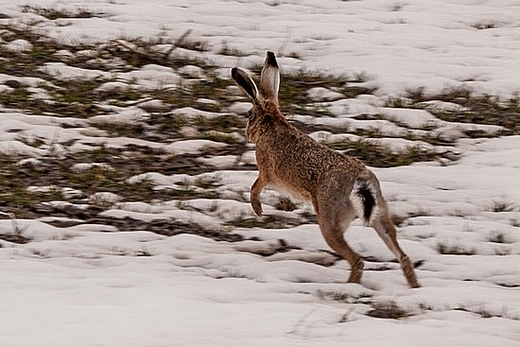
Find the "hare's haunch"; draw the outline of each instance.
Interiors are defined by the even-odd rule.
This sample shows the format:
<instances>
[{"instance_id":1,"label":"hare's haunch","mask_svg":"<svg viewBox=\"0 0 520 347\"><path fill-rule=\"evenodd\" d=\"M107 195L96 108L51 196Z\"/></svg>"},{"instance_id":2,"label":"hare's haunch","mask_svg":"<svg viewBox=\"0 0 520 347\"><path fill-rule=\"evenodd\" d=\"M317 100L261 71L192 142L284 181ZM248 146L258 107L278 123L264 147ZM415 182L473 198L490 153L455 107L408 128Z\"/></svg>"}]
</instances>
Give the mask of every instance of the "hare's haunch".
<instances>
[{"instance_id":1,"label":"hare's haunch","mask_svg":"<svg viewBox=\"0 0 520 347\"><path fill-rule=\"evenodd\" d=\"M382 195L379 182L376 177L360 160L340 153L318 143L288 122L279 110L278 93L280 82L280 74L278 64L274 53L267 52L258 87L253 80L243 69L232 68L232 77L245 94L251 99L253 105L246 128L246 135L256 146L256 155L259 175L251 188L251 204L255 213L260 217L263 213L259 195L265 187L289 193L299 199L310 201L314 208L321 231L328 245L342 257L350 263L351 272L348 282L360 282L363 266L362 258L350 248L343 235L352 220L357 217L361 219L364 225L373 227L389 248L397 257L410 287L419 287L412 263L397 242L395 225L391 221L387 204Z\"/></svg>"}]
</instances>

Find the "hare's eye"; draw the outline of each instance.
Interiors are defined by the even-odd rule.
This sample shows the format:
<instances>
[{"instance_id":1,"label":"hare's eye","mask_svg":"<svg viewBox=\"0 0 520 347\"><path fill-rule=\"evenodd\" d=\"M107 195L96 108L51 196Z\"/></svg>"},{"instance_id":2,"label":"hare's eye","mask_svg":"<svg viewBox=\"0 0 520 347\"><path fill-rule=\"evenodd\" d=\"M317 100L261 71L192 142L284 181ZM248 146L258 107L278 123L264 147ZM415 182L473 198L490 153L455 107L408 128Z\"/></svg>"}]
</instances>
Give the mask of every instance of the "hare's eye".
<instances>
[{"instance_id":1,"label":"hare's eye","mask_svg":"<svg viewBox=\"0 0 520 347\"><path fill-rule=\"evenodd\" d=\"M253 109L250 109L247 114L247 117L250 118L252 117L253 113Z\"/></svg>"}]
</instances>

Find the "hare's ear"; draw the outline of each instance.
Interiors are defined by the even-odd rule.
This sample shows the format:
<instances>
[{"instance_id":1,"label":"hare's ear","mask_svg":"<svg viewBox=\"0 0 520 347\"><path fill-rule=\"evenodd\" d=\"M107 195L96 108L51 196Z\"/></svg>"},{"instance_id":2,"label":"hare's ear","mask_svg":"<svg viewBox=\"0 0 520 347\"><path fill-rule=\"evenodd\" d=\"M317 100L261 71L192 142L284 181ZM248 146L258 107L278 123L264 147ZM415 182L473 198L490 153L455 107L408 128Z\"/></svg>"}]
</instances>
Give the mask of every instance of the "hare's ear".
<instances>
[{"instance_id":1,"label":"hare's ear","mask_svg":"<svg viewBox=\"0 0 520 347\"><path fill-rule=\"evenodd\" d=\"M255 103L258 101L258 95L259 97L258 89L255 83L249 75L243 70L239 68L232 68L231 73L232 77L245 94Z\"/></svg>"},{"instance_id":2,"label":"hare's ear","mask_svg":"<svg viewBox=\"0 0 520 347\"><path fill-rule=\"evenodd\" d=\"M261 74L260 81L260 87L264 97L273 98L277 100L280 83L280 73L278 64L274 53L268 50Z\"/></svg>"}]
</instances>

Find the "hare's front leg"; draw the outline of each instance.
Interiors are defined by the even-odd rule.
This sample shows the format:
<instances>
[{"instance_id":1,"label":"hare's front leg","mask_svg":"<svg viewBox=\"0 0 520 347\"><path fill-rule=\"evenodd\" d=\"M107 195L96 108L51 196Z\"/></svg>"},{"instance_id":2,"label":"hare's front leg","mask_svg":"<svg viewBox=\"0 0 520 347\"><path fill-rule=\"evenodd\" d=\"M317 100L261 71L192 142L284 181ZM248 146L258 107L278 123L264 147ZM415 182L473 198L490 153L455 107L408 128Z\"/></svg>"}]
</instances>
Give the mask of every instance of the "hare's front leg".
<instances>
[{"instance_id":1,"label":"hare's front leg","mask_svg":"<svg viewBox=\"0 0 520 347\"><path fill-rule=\"evenodd\" d=\"M255 181L251 188L251 196L250 198L252 207L254 211L257 216L262 216L263 212L260 199L260 195L263 189L266 185L266 183L264 179L263 179L261 175L259 175L259 176Z\"/></svg>"}]
</instances>

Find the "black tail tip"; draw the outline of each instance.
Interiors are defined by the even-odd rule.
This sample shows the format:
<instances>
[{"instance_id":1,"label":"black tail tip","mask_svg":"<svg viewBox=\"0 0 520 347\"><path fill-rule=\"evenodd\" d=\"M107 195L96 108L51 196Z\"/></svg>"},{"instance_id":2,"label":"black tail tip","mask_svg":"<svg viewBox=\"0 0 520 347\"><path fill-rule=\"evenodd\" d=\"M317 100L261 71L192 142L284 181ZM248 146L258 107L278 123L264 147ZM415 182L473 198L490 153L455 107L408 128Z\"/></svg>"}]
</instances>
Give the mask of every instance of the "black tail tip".
<instances>
[{"instance_id":1,"label":"black tail tip","mask_svg":"<svg viewBox=\"0 0 520 347\"><path fill-rule=\"evenodd\" d=\"M278 64L276 58L275 53L271 51L267 51L266 56L266 62L269 66L278 67Z\"/></svg>"},{"instance_id":2,"label":"black tail tip","mask_svg":"<svg viewBox=\"0 0 520 347\"><path fill-rule=\"evenodd\" d=\"M361 181L356 193L362 200L363 204L364 219L368 222L371 218L376 202L375 198L371 189L368 181Z\"/></svg>"}]
</instances>

